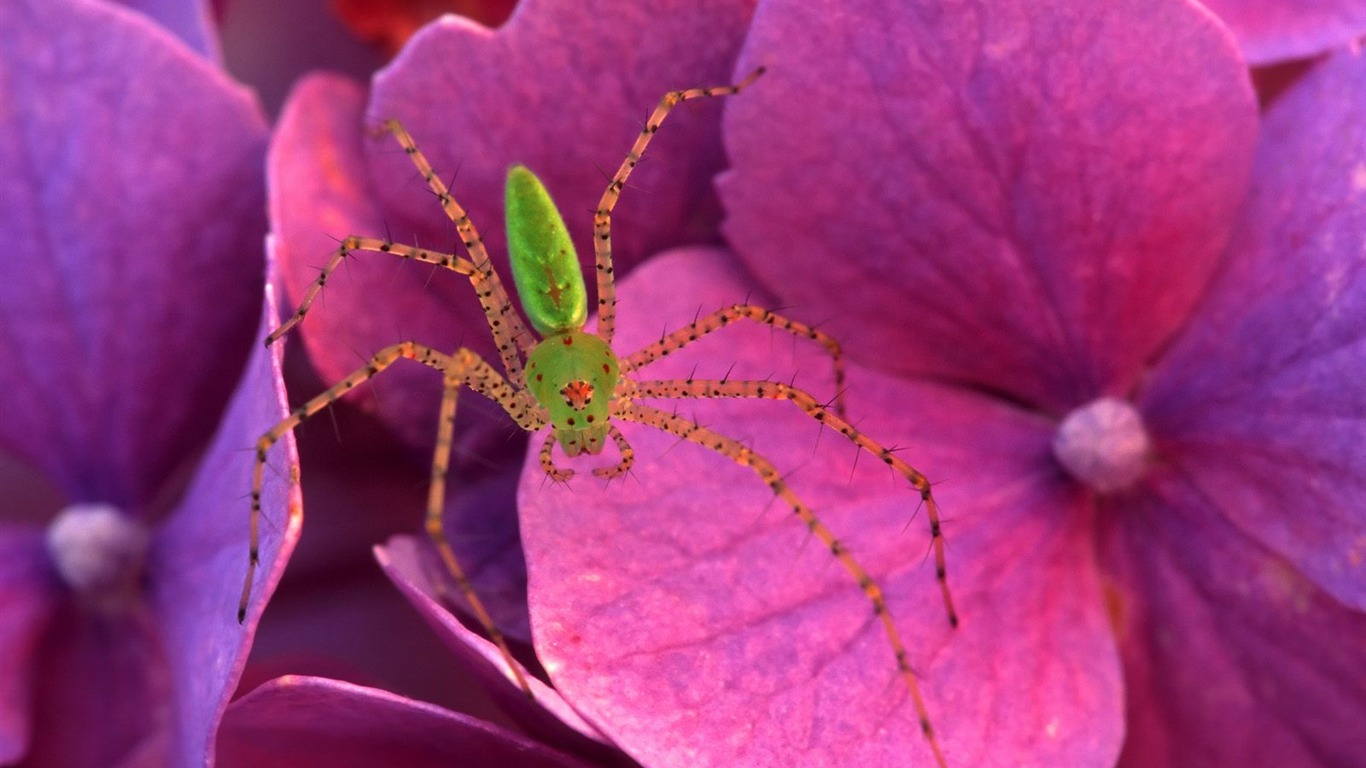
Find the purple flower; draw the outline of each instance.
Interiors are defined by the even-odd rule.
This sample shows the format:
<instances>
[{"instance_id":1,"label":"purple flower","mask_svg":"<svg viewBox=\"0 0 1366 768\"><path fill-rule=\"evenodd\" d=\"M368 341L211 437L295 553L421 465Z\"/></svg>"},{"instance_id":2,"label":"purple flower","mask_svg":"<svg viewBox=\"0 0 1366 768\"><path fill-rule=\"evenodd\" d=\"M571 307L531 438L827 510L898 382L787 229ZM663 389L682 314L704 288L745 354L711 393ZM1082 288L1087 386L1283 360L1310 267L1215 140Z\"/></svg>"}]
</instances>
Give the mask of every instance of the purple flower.
<instances>
[{"instance_id":1,"label":"purple flower","mask_svg":"<svg viewBox=\"0 0 1366 768\"><path fill-rule=\"evenodd\" d=\"M47 0L0 5L5 44L0 49L0 303L0 391L5 392L0 447L6 466L0 551L0 762L68 766L202 765L244 660L249 630L237 625L235 609L245 568L246 494L254 440L283 409L278 367L264 351L249 354L261 315L265 125L251 97L142 16L102 4ZM271 584L290 545L292 530L266 530L261 582ZM266 497L273 510L290 501L284 447L272 462ZM254 616L267 589L258 589Z\"/></svg>"},{"instance_id":2,"label":"purple flower","mask_svg":"<svg viewBox=\"0 0 1366 768\"><path fill-rule=\"evenodd\" d=\"M890 2L761 4L736 72L767 64L769 75L726 106L724 135L731 168L719 180L728 240L753 280L720 252L676 251L639 268L621 287L619 348L629 350L726 302L758 296L836 334L855 362L848 393L853 420L936 480L963 626L950 631L936 591L925 523L906 484L832 435L786 404L724 403L698 417L767 455L881 584L908 645L949 765L1352 765L1366 749L1358 716L1366 707L1366 513L1363 242L1366 225L1366 63L1342 52L1313 71L1259 121L1245 68L1227 31L1185 2L939 4ZM670 436L628 428L638 456L632 478L605 486L584 476L562 489L527 467L519 500L538 655L562 696L627 752L648 765L932 764L886 640L855 583L748 471ZM651 375L788 379L830 397L822 356L761 330L702 341L695 356L662 362Z\"/></svg>"},{"instance_id":3,"label":"purple flower","mask_svg":"<svg viewBox=\"0 0 1366 768\"><path fill-rule=\"evenodd\" d=\"M713 247L717 215L706 181L724 162L701 118L673 117L628 190L615 227L622 280L618 350L626 353L714 308L745 300L776 307L836 333L853 359L849 393L853 422L929 474L946 514L949 574L965 623L950 630L934 582L927 528L905 483L788 404L713 402L681 409L770 457L886 592L950 765L1346 764L1364 748L1351 717L1363 704L1362 484L1360 366L1361 100L1329 97L1364 90L1360 61L1341 54L1298 86L1261 124L1230 33L1185 1L1111 4L764 3L735 69L730 68L744 9L584 11L526 3L498 34L452 19L424 30L366 94L341 79L317 76L298 87L271 147L271 207L285 282L294 301L342 235L368 233L454 252L457 239L401 152L365 131L391 115L402 119L502 259L501 181L507 165L520 160L544 175L582 244L603 177L618 163L643 114L666 88L728 81L762 63L770 74L725 106L727 171L720 182L730 250ZM470 459L456 468L447 518L455 543L510 634L530 637L555 689L539 685L533 707L495 670L502 662L446 612L444 575L421 543L399 538L380 551L381 564L465 664L479 670L535 746L455 715L344 683L286 677L233 704L224 722L224 763L309 757L381 760L444 761L449 742L527 751L527 760L618 760L606 742L648 765L930 764L926 745L868 598L750 471L648 428L624 427L639 455L633 475L608 485L585 475L560 488L527 461L519 500L532 614L527 635L510 498L498 482L523 454L509 427L471 418L456 433ZM347 263L298 334L327 383L355 369L370 351L408 337L444 348L468 343L492 358L483 319L463 279L366 253ZM767 329L735 327L650 370L650 376L789 379L825 398L832 395L828 358ZM366 407L397 428L420 464L435 427L436 377L416 368L384 379ZM385 513L420 515L399 492Z\"/></svg>"}]
</instances>

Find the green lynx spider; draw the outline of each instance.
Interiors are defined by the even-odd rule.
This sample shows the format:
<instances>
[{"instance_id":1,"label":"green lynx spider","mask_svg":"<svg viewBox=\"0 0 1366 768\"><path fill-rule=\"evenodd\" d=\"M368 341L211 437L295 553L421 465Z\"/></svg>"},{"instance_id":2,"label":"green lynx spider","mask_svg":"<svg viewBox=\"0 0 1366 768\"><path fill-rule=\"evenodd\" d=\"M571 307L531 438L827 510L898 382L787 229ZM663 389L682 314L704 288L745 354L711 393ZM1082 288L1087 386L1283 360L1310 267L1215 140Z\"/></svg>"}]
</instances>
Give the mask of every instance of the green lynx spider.
<instances>
[{"instance_id":1,"label":"green lynx spider","mask_svg":"<svg viewBox=\"0 0 1366 768\"><path fill-rule=\"evenodd\" d=\"M603 194L593 218L598 304L597 333L584 332L587 300L582 271L559 212L539 180L525 166L513 165L507 177L506 212L510 256L517 293L539 339L523 325L472 222L399 122L391 119L382 126L404 149L458 231L469 259L369 237L347 236L304 295L295 314L265 339L271 345L302 321L334 270L355 251L383 252L449 269L470 278L498 347L503 374L466 347L449 354L414 342L397 343L376 353L366 365L296 409L259 439L256 448L250 516L250 560L238 616L244 618L258 556L261 487L267 453L273 444L304 421L404 357L438 370L444 379L426 514L426 530L474 615L504 657L511 675L528 695L532 690L443 535L442 513L458 395L465 386L500 405L523 430L532 431L551 426L538 455L543 470L555 481L567 481L574 471L555 467L551 453L557 441L567 457L600 453L610 438L621 454L617 465L592 470L599 477L614 478L628 472L635 452L612 421L617 419L645 424L700 445L754 471L846 569L869 600L893 650L897 667L911 694L922 732L941 767L945 764L903 642L879 586L814 512L791 491L774 465L743 444L674 413L637 403L636 399L761 398L789 401L815 420L835 430L906 478L919 494L929 517L938 582L951 626L959 623L947 583L940 515L925 476L847 422L843 400L844 365L840 345L825 333L757 306L741 304L718 310L627 356L619 358L611 349L615 323L615 290L611 250L611 214L626 181L668 113L683 100L738 94L764 73L762 67L734 85L669 92L661 99ZM820 343L832 357L837 395L833 410L795 386L767 380L643 380L629 375L704 336L744 318Z\"/></svg>"}]
</instances>

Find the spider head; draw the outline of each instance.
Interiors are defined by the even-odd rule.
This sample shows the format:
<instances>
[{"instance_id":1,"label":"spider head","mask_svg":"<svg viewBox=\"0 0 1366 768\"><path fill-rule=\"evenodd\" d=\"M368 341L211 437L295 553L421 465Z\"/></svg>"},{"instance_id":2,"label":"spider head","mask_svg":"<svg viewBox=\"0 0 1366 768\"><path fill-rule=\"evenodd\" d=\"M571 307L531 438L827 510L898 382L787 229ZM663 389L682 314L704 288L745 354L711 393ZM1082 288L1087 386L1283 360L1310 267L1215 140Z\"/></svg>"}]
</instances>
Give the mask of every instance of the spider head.
<instances>
[{"instance_id":1,"label":"spider head","mask_svg":"<svg viewBox=\"0 0 1366 768\"><path fill-rule=\"evenodd\" d=\"M528 354L526 370L528 388L548 414L555 437L567 456L600 453L608 438L612 398L619 375L618 361L608 345L597 336L579 331L570 331L546 337Z\"/></svg>"}]
</instances>

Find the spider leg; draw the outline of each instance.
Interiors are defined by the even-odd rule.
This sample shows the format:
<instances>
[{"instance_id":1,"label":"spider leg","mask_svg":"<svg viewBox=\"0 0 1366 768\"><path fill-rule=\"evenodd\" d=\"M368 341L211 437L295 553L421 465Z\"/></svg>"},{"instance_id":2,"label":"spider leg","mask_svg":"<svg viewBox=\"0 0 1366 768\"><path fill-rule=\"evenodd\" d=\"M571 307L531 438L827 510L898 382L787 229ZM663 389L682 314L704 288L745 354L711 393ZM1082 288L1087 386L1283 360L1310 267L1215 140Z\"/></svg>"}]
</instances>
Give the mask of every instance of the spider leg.
<instances>
[{"instance_id":1,"label":"spider leg","mask_svg":"<svg viewBox=\"0 0 1366 768\"><path fill-rule=\"evenodd\" d=\"M762 307L746 304L735 304L712 313L670 333L625 358L621 365L622 372L627 373L640 369L738 320L749 319L815 342L823 346L831 356L835 381L835 414L842 419L847 417L845 394L845 367L841 344L831 336L807 324L790 319Z\"/></svg>"},{"instance_id":2,"label":"spider leg","mask_svg":"<svg viewBox=\"0 0 1366 768\"><path fill-rule=\"evenodd\" d=\"M872 439L822 404L805 391L781 382L737 380L728 381L692 379L684 380L637 381L636 396L648 398L686 399L697 398L757 398L789 401L821 425L833 428L861 449L873 455L906 479L920 495L927 512L936 565L935 576L940 588L950 626L957 628L959 619L946 576L946 559L940 512L931 490L931 484L925 476L880 443Z\"/></svg>"},{"instance_id":3,"label":"spider leg","mask_svg":"<svg viewBox=\"0 0 1366 768\"><path fill-rule=\"evenodd\" d=\"M808 530L828 548L831 553L851 575L873 607L873 614L881 622L886 636L892 647L898 669L910 692L919 720L919 726L933 753L940 768L945 768L946 764L934 733L918 681L908 659L904 643L893 619L880 586L814 512L788 486L776 468L770 461L739 441L722 435L691 420L670 412L642 405L629 405L614 414L620 418L648 425L702 446L754 471L774 492L786 502Z\"/></svg>"},{"instance_id":4,"label":"spider leg","mask_svg":"<svg viewBox=\"0 0 1366 768\"><path fill-rule=\"evenodd\" d=\"M615 442L621 457L617 465L606 467L600 467L593 470L594 475L602 478L611 479L625 475L630 469L634 462L634 450L619 429L614 424L609 426L608 436Z\"/></svg>"},{"instance_id":5,"label":"spider leg","mask_svg":"<svg viewBox=\"0 0 1366 768\"><path fill-rule=\"evenodd\" d=\"M413 342L404 342L381 349L363 366L296 409L257 440L252 478L251 505L249 523L249 561L238 612L239 622L243 620L259 561L259 529L263 475L267 454L275 442L306 420L334 403L348 392L382 373L400 359L411 359L443 372L445 384L427 508L426 529L478 621L499 648L518 684L530 695L530 687L515 662L505 640L470 584L445 538L441 514L459 389L465 385L498 403L526 430L536 429L545 424L538 412L522 393L514 388L474 352L462 348L453 355L446 355L430 347ZM291 523L299 525L302 509L290 508Z\"/></svg>"},{"instance_id":6,"label":"spider leg","mask_svg":"<svg viewBox=\"0 0 1366 768\"><path fill-rule=\"evenodd\" d=\"M519 388L526 386L519 353L532 349L536 340L521 319L489 258L480 236L466 213L399 122L391 119L385 122L383 130L393 134L440 202L444 212L453 221L470 259L396 243L389 240L348 235L333 253L319 276L307 288L296 312L266 338L266 345L273 344L300 323L332 274L354 250L392 253L406 259L432 264L467 276L473 285L499 351L500 359L511 382Z\"/></svg>"},{"instance_id":7,"label":"spider leg","mask_svg":"<svg viewBox=\"0 0 1366 768\"><path fill-rule=\"evenodd\" d=\"M610 344L614 333L616 308L611 242L611 214L631 173L642 157L649 143L671 110L681 102L693 99L734 95L750 85L765 71L761 66L736 84L716 87L698 88L668 92L660 100L602 195L594 215L594 239L598 308L597 335Z\"/></svg>"},{"instance_id":8,"label":"spider leg","mask_svg":"<svg viewBox=\"0 0 1366 768\"><path fill-rule=\"evenodd\" d=\"M511 652L505 637L497 627L467 576L445 534L443 510L458 398L462 386L467 386L497 402L522 425L535 429L540 427L527 419L531 415L525 403L500 375L475 353L462 347L452 357L451 363L444 367L443 396L439 414L437 439L433 457L425 522L425 529L462 596L478 622L498 648L516 683L530 697L534 697L529 684Z\"/></svg>"},{"instance_id":9,"label":"spider leg","mask_svg":"<svg viewBox=\"0 0 1366 768\"><path fill-rule=\"evenodd\" d=\"M572 469L563 469L555 465L553 459L553 448L556 442L556 438L553 431L547 434L539 453L539 462L546 475L554 482L566 482L573 477L576 472Z\"/></svg>"},{"instance_id":10,"label":"spider leg","mask_svg":"<svg viewBox=\"0 0 1366 768\"><path fill-rule=\"evenodd\" d=\"M624 436L615 425L609 425L608 435L615 443L620 453L620 461L614 466L597 468L592 471L595 476L611 479L625 475L634 464L634 450ZM555 465L553 459L553 448L556 443L556 438L553 432L546 436L539 453L539 461L544 472L555 482L566 482L575 475L574 470L561 468Z\"/></svg>"}]
</instances>

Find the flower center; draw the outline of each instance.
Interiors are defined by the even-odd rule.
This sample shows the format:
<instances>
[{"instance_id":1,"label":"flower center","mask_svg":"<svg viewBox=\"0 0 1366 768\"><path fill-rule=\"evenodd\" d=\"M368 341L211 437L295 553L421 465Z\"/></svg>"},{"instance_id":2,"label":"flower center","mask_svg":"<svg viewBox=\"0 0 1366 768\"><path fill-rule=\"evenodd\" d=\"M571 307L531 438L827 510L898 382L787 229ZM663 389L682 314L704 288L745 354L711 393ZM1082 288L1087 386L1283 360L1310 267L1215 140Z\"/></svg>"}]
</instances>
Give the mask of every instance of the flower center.
<instances>
[{"instance_id":1,"label":"flower center","mask_svg":"<svg viewBox=\"0 0 1366 768\"><path fill-rule=\"evenodd\" d=\"M1141 477L1148 466L1150 443L1140 415L1129 402L1104 396L1072 411L1061 421L1053 440L1053 451L1056 458L1074 478L1098 493L1110 493L1128 488Z\"/></svg>"},{"instance_id":2,"label":"flower center","mask_svg":"<svg viewBox=\"0 0 1366 768\"><path fill-rule=\"evenodd\" d=\"M133 603L138 593L148 544L148 535L143 526L111 505L96 503L82 503L68 506L59 513L47 529L47 547L57 570L64 582L81 598L103 612L111 613L120 612Z\"/></svg>"}]
</instances>

